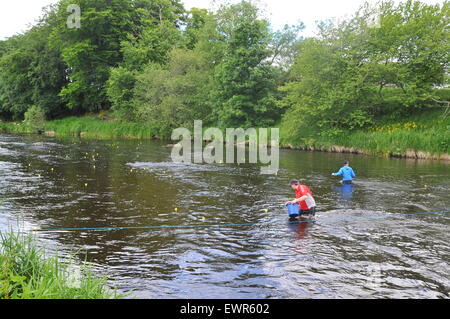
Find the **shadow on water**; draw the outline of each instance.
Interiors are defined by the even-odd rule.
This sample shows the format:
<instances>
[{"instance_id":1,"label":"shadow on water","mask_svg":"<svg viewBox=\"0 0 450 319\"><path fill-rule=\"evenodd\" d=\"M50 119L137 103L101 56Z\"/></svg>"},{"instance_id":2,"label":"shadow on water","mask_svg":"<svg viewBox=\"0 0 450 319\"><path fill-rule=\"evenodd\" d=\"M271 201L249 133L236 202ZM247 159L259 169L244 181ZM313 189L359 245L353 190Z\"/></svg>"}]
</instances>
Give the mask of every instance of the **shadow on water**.
<instances>
[{"instance_id":1,"label":"shadow on water","mask_svg":"<svg viewBox=\"0 0 450 319\"><path fill-rule=\"evenodd\" d=\"M135 289L134 296L149 298L268 298L418 297L449 298L450 279L448 272L450 257L448 230L450 219L449 214L422 216L392 217L392 213L449 210L450 171L447 163L379 158L356 155L305 152L280 150L281 167L278 175L261 175L259 167L247 164L175 164L170 159L170 149L155 141L56 139L41 137L0 135L0 230L19 224L23 229L89 227L230 224L253 224L245 226L201 228L131 229L104 231L66 231L39 234L42 240L64 251L82 250L98 270L104 270L125 289ZM288 223L283 203L295 196L286 183L294 176L310 187L318 204L317 223ZM339 185L337 179L330 176L344 159L349 160L357 175L354 185ZM373 220L373 216L386 218Z\"/></svg>"}]
</instances>

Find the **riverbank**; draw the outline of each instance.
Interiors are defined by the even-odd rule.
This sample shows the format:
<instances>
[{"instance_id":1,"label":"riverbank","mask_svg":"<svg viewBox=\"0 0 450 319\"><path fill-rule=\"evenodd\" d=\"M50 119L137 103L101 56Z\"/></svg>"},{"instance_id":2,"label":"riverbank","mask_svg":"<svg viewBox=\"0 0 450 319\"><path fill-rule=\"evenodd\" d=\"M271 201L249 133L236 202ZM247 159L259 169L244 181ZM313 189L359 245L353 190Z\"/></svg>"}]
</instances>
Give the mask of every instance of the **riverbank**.
<instances>
[{"instance_id":1,"label":"riverbank","mask_svg":"<svg viewBox=\"0 0 450 319\"><path fill-rule=\"evenodd\" d=\"M88 115L81 117L69 117L56 120L48 121L43 124L43 134L49 136L72 136L86 138L96 138L100 139L117 138L143 139L148 138L155 138L154 130L148 126L136 123L115 120L107 116L93 115ZM33 133L23 122L0 122L0 132L14 134L28 134Z\"/></svg>"},{"instance_id":2,"label":"riverbank","mask_svg":"<svg viewBox=\"0 0 450 319\"><path fill-rule=\"evenodd\" d=\"M4 233L0 232L0 299L101 299L122 298L117 293L106 286L106 277L97 278L86 265L76 266L69 262L63 262L57 257L48 257L43 249L39 248L35 238L30 235L23 235L10 232Z\"/></svg>"},{"instance_id":3,"label":"riverbank","mask_svg":"<svg viewBox=\"0 0 450 319\"><path fill-rule=\"evenodd\" d=\"M443 117L443 108L429 110L421 114L398 120L380 120L369 129L345 132L333 135L304 138L300 136L288 137L283 127L280 128L281 141L280 146L283 148L316 151L362 154L389 157L398 157L424 159L430 159L450 161L450 116ZM90 115L82 117L70 117L58 120L49 121L44 124L44 134L48 136L75 136L85 138L96 138L100 139L117 138L142 139L148 138L159 139L150 126L134 123L115 120L107 116ZM31 133L29 128L21 122L0 122L0 132L22 134Z\"/></svg>"},{"instance_id":4,"label":"riverbank","mask_svg":"<svg viewBox=\"0 0 450 319\"><path fill-rule=\"evenodd\" d=\"M430 159L450 161L450 116L443 117L443 108L429 110L421 114L398 120L381 119L375 125L364 130L359 130L339 133L332 136L318 136L315 138L304 138L300 137L290 138L283 138L283 128L281 128L281 143L285 148L315 151L362 154L387 157L413 158L420 159Z\"/></svg>"}]
</instances>

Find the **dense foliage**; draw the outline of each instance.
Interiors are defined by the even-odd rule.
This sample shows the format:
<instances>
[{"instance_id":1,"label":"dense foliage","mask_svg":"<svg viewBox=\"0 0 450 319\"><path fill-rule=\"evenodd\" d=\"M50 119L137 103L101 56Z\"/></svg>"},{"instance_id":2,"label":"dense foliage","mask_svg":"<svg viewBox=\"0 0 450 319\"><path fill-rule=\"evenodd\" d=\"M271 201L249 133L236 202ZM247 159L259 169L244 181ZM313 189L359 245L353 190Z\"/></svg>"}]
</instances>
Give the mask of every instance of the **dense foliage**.
<instances>
[{"instance_id":1,"label":"dense foliage","mask_svg":"<svg viewBox=\"0 0 450 319\"><path fill-rule=\"evenodd\" d=\"M346 130L351 130L369 126L378 118L388 116L398 118L416 113L427 107L435 105L435 100L439 98L438 87L448 84L447 72L450 48L448 28L449 16L449 2L445 3L442 7L425 5L419 2L408 1L395 7L389 1L376 8L364 7L351 19L336 25L323 23L319 38L309 39L301 43L301 53L292 68L291 81L280 89L287 93L279 103L288 110L284 120L285 127L296 127L298 130L292 130L287 134L316 135L318 130L321 135L338 134ZM371 23L373 16L378 20L376 24Z\"/></svg>"},{"instance_id":2,"label":"dense foliage","mask_svg":"<svg viewBox=\"0 0 450 319\"><path fill-rule=\"evenodd\" d=\"M27 32L0 42L0 117L5 120L23 120L26 113L51 119L111 109L116 119L143 124L160 136L170 136L171 130L180 126L191 128L194 120L203 120L206 125L224 127L251 127L281 125L283 137L289 139L336 136L345 132L374 126L379 118L397 118L416 114L449 98L443 87L448 86L449 36L449 1L438 5L427 5L419 1L409 0L398 5L388 1L372 6L366 4L351 18L339 23L321 21L318 36L305 39L299 36L304 25L289 26L274 31L256 6L248 1L220 6L215 12L196 8L186 11L179 0L60 0L56 5L46 8L39 22ZM81 28L67 28L68 4L78 4L81 9Z\"/></svg>"}]
</instances>

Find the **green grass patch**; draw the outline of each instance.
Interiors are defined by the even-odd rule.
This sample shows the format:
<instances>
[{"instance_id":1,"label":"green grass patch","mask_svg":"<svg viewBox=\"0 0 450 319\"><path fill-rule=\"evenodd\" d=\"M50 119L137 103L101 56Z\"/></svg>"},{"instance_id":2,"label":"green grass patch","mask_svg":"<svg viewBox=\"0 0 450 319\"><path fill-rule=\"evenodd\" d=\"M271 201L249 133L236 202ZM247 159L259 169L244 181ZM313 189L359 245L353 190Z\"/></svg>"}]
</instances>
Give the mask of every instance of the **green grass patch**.
<instances>
[{"instance_id":1,"label":"green grass patch","mask_svg":"<svg viewBox=\"0 0 450 319\"><path fill-rule=\"evenodd\" d=\"M115 289L108 288L106 284L107 277L96 277L87 265L75 265L72 258L64 263L59 257L49 257L44 250L38 246L36 240L33 236L10 232L4 233L0 232L0 299L104 299L121 298L125 296L117 294Z\"/></svg>"},{"instance_id":2,"label":"green grass patch","mask_svg":"<svg viewBox=\"0 0 450 319\"><path fill-rule=\"evenodd\" d=\"M136 139L151 138L155 136L154 131L150 126L144 124L127 122L116 120L111 120L107 121L97 116L85 116L83 117L71 117L45 122L44 127L44 132L53 132L58 136L80 136L88 138L131 138ZM32 133L29 127L25 124L21 122L0 122L0 132L16 134Z\"/></svg>"}]
</instances>

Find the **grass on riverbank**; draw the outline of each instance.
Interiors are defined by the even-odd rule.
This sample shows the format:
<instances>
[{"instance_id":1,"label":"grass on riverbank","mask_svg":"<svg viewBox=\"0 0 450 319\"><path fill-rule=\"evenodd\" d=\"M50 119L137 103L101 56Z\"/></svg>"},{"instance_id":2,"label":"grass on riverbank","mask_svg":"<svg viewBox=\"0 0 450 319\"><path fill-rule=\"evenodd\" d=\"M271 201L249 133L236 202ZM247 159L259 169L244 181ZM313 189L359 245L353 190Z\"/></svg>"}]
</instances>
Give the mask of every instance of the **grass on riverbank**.
<instances>
[{"instance_id":1,"label":"grass on riverbank","mask_svg":"<svg viewBox=\"0 0 450 319\"><path fill-rule=\"evenodd\" d=\"M137 139L150 138L155 135L151 127L141 124L115 120L103 120L100 116L90 115L89 116L79 117L71 117L45 122L43 129L44 131L53 133L57 136L80 136L90 138L133 138ZM0 122L0 132L17 134L32 133L28 127L23 122Z\"/></svg>"},{"instance_id":2,"label":"grass on riverbank","mask_svg":"<svg viewBox=\"0 0 450 319\"><path fill-rule=\"evenodd\" d=\"M73 136L80 136L94 138L135 138L139 139L146 138L150 138L154 136L153 130L148 126L141 124L115 120L113 121L106 121L94 116L87 116L82 118L72 117L66 118L59 120L50 121L45 124L45 131L54 131L56 135Z\"/></svg>"},{"instance_id":3,"label":"grass on riverbank","mask_svg":"<svg viewBox=\"0 0 450 319\"><path fill-rule=\"evenodd\" d=\"M381 119L372 127L362 130L343 132L332 135L320 135L306 138L302 136L302 132L293 133L292 128L280 127L281 145L285 147L303 148L319 150L332 150L337 151L341 148L357 150L365 154L389 156L405 156L414 157L415 152L425 152L421 155L428 159L432 155L450 154L450 116L443 118L443 108L434 109L406 118L394 120ZM44 131L53 132L57 136L80 136L90 138L134 138L139 139L155 137L154 131L151 127L142 124L113 120L105 120L101 115L90 115L82 117L70 117L58 120L49 121L44 124ZM22 123L0 122L0 132L7 133L31 133L28 127Z\"/></svg>"},{"instance_id":4,"label":"grass on riverbank","mask_svg":"<svg viewBox=\"0 0 450 319\"><path fill-rule=\"evenodd\" d=\"M11 232L3 233L0 232L0 299L101 299L122 298L113 290L109 289L106 285L106 277L96 278L90 269L84 265L76 268L68 262L63 262L57 257L48 257L43 249L39 248L34 238L30 235L22 235ZM78 271L74 269L79 269L79 276L74 276Z\"/></svg>"},{"instance_id":5,"label":"grass on riverbank","mask_svg":"<svg viewBox=\"0 0 450 319\"><path fill-rule=\"evenodd\" d=\"M343 132L333 135L319 136L315 138L303 138L299 137L282 139L282 144L300 148L313 148L319 150L329 150L336 146L361 150L366 154L390 156L404 156L409 152L425 152L437 155L446 154L450 154L450 116L443 118L443 108L429 110L421 114L398 120L392 120L382 119L368 129L362 130ZM281 127L281 136L285 135Z\"/></svg>"}]
</instances>

